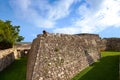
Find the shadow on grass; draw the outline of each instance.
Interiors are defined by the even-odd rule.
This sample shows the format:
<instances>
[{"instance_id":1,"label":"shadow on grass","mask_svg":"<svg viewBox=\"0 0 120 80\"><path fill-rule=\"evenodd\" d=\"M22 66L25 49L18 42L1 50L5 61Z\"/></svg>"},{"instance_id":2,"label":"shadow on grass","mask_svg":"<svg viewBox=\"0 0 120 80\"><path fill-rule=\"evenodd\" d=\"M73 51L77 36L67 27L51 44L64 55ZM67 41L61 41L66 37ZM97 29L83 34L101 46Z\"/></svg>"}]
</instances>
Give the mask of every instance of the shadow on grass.
<instances>
[{"instance_id":1,"label":"shadow on grass","mask_svg":"<svg viewBox=\"0 0 120 80\"><path fill-rule=\"evenodd\" d=\"M117 56L108 56L101 58L101 60L93 64L89 67L84 70L74 78L71 80L119 80L119 66L118 68L119 62L118 64L119 60L119 56L115 55ZM91 70L90 68L91 66Z\"/></svg>"},{"instance_id":2,"label":"shadow on grass","mask_svg":"<svg viewBox=\"0 0 120 80\"><path fill-rule=\"evenodd\" d=\"M27 63L26 65L27 61L25 56L24 58L23 58L16 60L8 67L1 72L0 73L0 80L26 80L26 67Z\"/></svg>"}]
</instances>

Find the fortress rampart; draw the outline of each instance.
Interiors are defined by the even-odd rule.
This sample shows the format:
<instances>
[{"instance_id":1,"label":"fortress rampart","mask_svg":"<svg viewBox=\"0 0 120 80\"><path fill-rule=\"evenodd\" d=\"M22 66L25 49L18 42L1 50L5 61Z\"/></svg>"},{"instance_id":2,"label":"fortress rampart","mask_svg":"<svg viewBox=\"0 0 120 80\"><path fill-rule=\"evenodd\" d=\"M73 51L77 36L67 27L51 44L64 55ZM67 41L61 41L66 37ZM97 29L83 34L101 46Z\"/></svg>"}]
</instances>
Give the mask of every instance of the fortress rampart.
<instances>
[{"instance_id":1,"label":"fortress rampart","mask_svg":"<svg viewBox=\"0 0 120 80\"><path fill-rule=\"evenodd\" d=\"M12 49L0 50L0 71L1 71L11 64L15 59L23 56L29 53L28 57L27 70L27 80L69 80L78 73L85 68L93 63L97 60L100 59L100 51L120 51L120 38L106 38L102 39L96 34L78 34L74 35L60 34L49 34L45 35L38 35L36 39L33 40L32 46L31 48L31 43L23 44L17 44L15 48ZM29 51L30 49L30 53Z\"/></svg>"},{"instance_id":2,"label":"fortress rampart","mask_svg":"<svg viewBox=\"0 0 120 80\"><path fill-rule=\"evenodd\" d=\"M102 49L106 51L120 51L120 38L106 38L102 39Z\"/></svg>"},{"instance_id":3,"label":"fortress rampart","mask_svg":"<svg viewBox=\"0 0 120 80\"><path fill-rule=\"evenodd\" d=\"M97 60L100 59L100 55L98 43L100 40L99 36L97 35L93 36L91 33L91 35L89 38L84 35L75 35L57 34L48 34L47 36L39 35L38 36L33 42L32 45L30 52L28 56L27 75L27 80L69 80L78 73L82 70L86 68L88 66L93 63ZM92 38L91 36L95 37L96 38Z\"/></svg>"}]
</instances>

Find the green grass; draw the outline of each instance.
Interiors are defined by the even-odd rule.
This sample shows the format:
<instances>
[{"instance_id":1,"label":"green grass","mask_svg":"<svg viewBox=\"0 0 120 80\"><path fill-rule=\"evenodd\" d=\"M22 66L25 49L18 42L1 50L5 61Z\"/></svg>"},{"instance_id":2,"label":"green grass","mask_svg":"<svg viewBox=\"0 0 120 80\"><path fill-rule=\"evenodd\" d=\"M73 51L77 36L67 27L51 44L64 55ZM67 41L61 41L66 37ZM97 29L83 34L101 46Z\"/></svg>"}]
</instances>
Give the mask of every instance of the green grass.
<instances>
[{"instance_id":1,"label":"green grass","mask_svg":"<svg viewBox=\"0 0 120 80\"><path fill-rule=\"evenodd\" d=\"M102 59L101 57L100 61L96 62L89 67L88 67L81 72L72 79L73 80L119 80L119 58L120 52L102 52Z\"/></svg>"},{"instance_id":2,"label":"green grass","mask_svg":"<svg viewBox=\"0 0 120 80\"><path fill-rule=\"evenodd\" d=\"M26 65L27 61L25 57L24 58L20 58L20 59L14 61L11 65L1 72L0 73L0 80L26 80Z\"/></svg>"},{"instance_id":3,"label":"green grass","mask_svg":"<svg viewBox=\"0 0 120 80\"><path fill-rule=\"evenodd\" d=\"M102 52L102 56L101 60L95 63L89 67L88 67L81 72L72 79L73 80L118 80L119 73L118 72L119 68L118 70L119 67L118 66L119 62L118 64L119 58L120 52ZM26 60L27 62L26 58L20 58L22 59L15 60L15 62L11 64L11 65L1 72L0 73L0 80L26 80L26 62L27 64Z\"/></svg>"}]
</instances>

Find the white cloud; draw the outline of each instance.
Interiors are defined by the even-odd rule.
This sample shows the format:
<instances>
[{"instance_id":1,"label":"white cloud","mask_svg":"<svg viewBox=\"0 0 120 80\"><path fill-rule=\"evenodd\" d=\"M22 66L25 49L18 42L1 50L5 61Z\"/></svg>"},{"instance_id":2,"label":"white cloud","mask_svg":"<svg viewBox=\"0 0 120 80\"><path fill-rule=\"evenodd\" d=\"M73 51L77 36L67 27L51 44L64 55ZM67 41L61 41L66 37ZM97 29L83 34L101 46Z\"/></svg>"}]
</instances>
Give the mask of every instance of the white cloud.
<instances>
[{"instance_id":1,"label":"white cloud","mask_svg":"<svg viewBox=\"0 0 120 80\"><path fill-rule=\"evenodd\" d=\"M86 4L87 4L89 8L90 6L90 9L94 11L94 12L100 9L101 5L105 0L86 0Z\"/></svg>"},{"instance_id":2,"label":"white cloud","mask_svg":"<svg viewBox=\"0 0 120 80\"><path fill-rule=\"evenodd\" d=\"M111 26L120 27L120 17L119 13L120 9L120 0L110 0L108 1L106 0L102 6L105 6L105 8L102 8L102 10L98 12L104 14L103 17L105 18L101 19L100 23L104 25L102 26Z\"/></svg>"},{"instance_id":3,"label":"white cloud","mask_svg":"<svg viewBox=\"0 0 120 80\"><path fill-rule=\"evenodd\" d=\"M75 2L77 1L75 0L58 0L57 2L57 0L52 3L49 3L48 0L35 0L37 1L31 0L15 0L17 1L11 0L10 3L12 7L15 12L17 17L32 23L36 26L40 27L49 28L53 28L55 26L56 22L56 20L66 17L68 14L69 16L70 11L69 9L71 5Z\"/></svg>"},{"instance_id":4,"label":"white cloud","mask_svg":"<svg viewBox=\"0 0 120 80\"><path fill-rule=\"evenodd\" d=\"M53 31L54 33L58 33L71 34L75 34L80 32L80 29L76 27L66 27L62 28L58 28Z\"/></svg>"},{"instance_id":5,"label":"white cloud","mask_svg":"<svg viewBox=\"0 0 120 80\"><path fill-rule=\"evenodd\" d=\"M85 0L85 2L81 3L79 3L83 1L81 0L54 0L51 2L48 1L50 0L14 0L10 0L10 3L13 9L14 10L17 17L28 22L29 22L38 27L47 28L54 28L53 32L62 33L67 33L72 34L84 32L87 33L94 33L99 32L103 30L112 26L115 27L120 27L120 0ZM57 21L66 17L67 17L69 16L69 18L73 20L73 23L70 23L73 25L69 25L66 27L67 26L62 26L56 27L56 25L60 25L57 22ZM73 4L79 5L75 8L75 10L71 10L72 5L73 7ZM71 11L75 11L76 10L77 13L75 14L71 14L71 12ZM76 17L74 18L69 15L75 15ZM74 12L72 12L72 13L76 13ZM80 15L78 16L76 15ZM66 23L67 25L67 22ZM60 28L61 27L63 28Z\"/></svg>"},{"instance_id":6,"label":"white cloud","mask_svg":"<svg viewBox=\"0 0 120 80\"><path fill-rule=\"evenodd\" d=\"M80 16L81 17L79 17L73 21L73 23L70 27L61 29L56 29L56 31L64 32L64 30L69 30L70 28L70 33L79 33L81 32L84 33L82 32L87 33L94 33L99 32L103 30L112 26L113 27L120 27L120 0L101 0L103 1L98 0L94 1L96 0L87 0L89 1L85 0L88 2L82 4L78 9L78 11L77 11ZM78 32L79 30L80 32Z\"/></svg>"},{"instance_id":7,"label":"white cloud","mask_svg":"<svg viewBox=\"0 0 120 80\"><path fill-rule=\"evenodd\" d=\"M118 13L120 10L120 0L118 3L117 1L119 0L114 1L116 0L104 0L104 3L103 1L101 5L100 5L98 10L97 11L89 10L91 9L86 10L89 11L85 13L81 16L84 16L84 19L80 21L78 19L76 25L80 25L83 30L82 31L82 32L86 32L85 28L86 29L91 30L87 32L98 32L108 27L115 26L119 26L120 28L120 17ZM91 14L88 14L89 13ZM87 27L89 28L86 28Z\"/></svg>"},{"instance_id":8,"label":"white cloud","mask_svg":"<svg viewBox=\"0 0 120 80\"><path fill-rule=\"evenodd\" d=\"M11 6L14 6L12 7L18 11L22 10L20 11L26 11L31 3L30 0L15 0L17 1L11 0L10 2Z\"/></svg>"},{"instance_id":9,"label":"white cloud","mask_svg":"<svg viewBox=\"0 0 120 80\"><path fill-rule=\"evenodd\" d=\"M43 19L41 18L42 19L38 19L34 20L34 24L38 27L45 28L53 28L55 24L55 21Z\"/></svg>"},{"instance_id":10,"label":"white cloud","mask_svg":"<svg viewBox=\"0 0 120 80\"><path fill-rule=\"evenodd\" d=\"M54 19L54 20L62 18L66 16L70 13L70 8L69 10L70 6L74 3L74 0L60 0L59 2L52 7L51 8L48 14L49 14L48 18L50 19Z\"/></svg>"}]
</instances>

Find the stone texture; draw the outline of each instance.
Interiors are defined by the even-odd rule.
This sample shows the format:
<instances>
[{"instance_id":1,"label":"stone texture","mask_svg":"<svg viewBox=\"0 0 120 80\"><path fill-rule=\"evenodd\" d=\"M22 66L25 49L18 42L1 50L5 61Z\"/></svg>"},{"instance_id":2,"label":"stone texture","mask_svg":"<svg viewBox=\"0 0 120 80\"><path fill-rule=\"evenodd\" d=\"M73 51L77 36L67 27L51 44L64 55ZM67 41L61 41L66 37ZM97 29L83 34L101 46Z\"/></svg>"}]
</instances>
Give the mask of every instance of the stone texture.
<instances>
[{"instance_id":1,"label":"stone texture","mask_svg":"<svg viewBox=\"0 0 120 80\"><path fill-rule=\"evenodd\" d=\"M16 45L14 46L16 53L15 55L16 59L22 57L27 56L27 55L29 52L31 48L31 43L30 42L28 43L23 43L19 42L21 43L16 43Z\"/></svg>"},{"instance_id":2,"label":"stone texture","mask_svg":"<svg viewBox=\"0 0 120 80\"><path fill-rule=\"evenodd\" d=\"M105 38L103 39L102 40L102 46L103 44L102 48L103 50L110 51L120 51L120 38Z\"/></svg>"},{"instance_id":3,"label":"stone texture","mask_svg":"<svg viewBox=\"0 0 120 80\"><path fill-rule=\"evenodd\" d=\"M3 50L0 50L0 71L1 71L11 64L14 60L27 55L28 54L31 47L31 43L23 43L21 44L20 42L18 45L17 43L14 47L14 48L7 49Z\"/></svg>"},{"instance_id":4,"label":"stone texture","mask_svg":"<svg viewBox=\"0 0 120 80\"><path fill-rule=\"evenodd\" d=\"M17 49L18 50L30 49L31 47L31 43L29 42L30 43L25 43L19 42L21 43L16 43L15 46Z\"/></svg>"},{"instance_id":5,"label":"stone texture","mask_svg":"<svg viewBox=\"0 0 120 80\"><path fill-rule=\"evenodd\" d=\"M14 53L13 49L8 49L4 50L0 50L0 71L1 71L11 64L15 59Z\"/></svg>"},{"instance_id":6,"label":"stone texture","mask_svg":"<svg viewBox=\"0 0 120 80\"><path fill-rule=\"evenodd\" d=\"M75 35L57 34L50 34L46 36L41 35L37 35L39 36L33 41L32 46L30 52L28 56L27 71L27 80L69 80L82 70L84 69L88 66L93 63L97 60L100 59L100 55L98 43L99 43L100 39L98 35L92 35L91 33L91 36L87 37L85 36L87 35ZM91 37L92 36L93 36L93 38Z\"/></svg>"}]
</instances>

